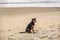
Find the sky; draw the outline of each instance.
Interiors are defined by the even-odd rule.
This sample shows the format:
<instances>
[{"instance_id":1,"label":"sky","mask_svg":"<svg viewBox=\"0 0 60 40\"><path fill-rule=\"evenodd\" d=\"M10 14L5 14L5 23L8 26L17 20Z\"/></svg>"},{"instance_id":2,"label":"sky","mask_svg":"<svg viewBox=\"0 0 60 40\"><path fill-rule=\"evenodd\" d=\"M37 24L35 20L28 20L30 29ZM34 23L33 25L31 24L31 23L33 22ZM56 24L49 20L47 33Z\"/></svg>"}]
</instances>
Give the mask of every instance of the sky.
<instances>
[{"instance_id":1,"label":"sky","mask_svg":"<svg viewBox=\"0 0 60 40\"><path fill-rule=\"evenodd\" d=\"M60 2L60 0L0 0L0 2L31 2L29 1L36 2L41 2L48 1L51 2L49 1L54 2Z\"/></svg>"},{"instance_id":2,"label":"sky","mask_svg":"<svg viewBox=\"0 0 60 40\"><path fill-rule=\"evenodd\" d=\"M0 0L0 7L60 7L59 5L60 5L60 0ZM34 2L37 2L37 3L34 3ZM31 3L32 1L33 3ZM29 3L30 2L30 3ZM41 3L40 3L41 2Z\"/></svg>"}]
</instances>

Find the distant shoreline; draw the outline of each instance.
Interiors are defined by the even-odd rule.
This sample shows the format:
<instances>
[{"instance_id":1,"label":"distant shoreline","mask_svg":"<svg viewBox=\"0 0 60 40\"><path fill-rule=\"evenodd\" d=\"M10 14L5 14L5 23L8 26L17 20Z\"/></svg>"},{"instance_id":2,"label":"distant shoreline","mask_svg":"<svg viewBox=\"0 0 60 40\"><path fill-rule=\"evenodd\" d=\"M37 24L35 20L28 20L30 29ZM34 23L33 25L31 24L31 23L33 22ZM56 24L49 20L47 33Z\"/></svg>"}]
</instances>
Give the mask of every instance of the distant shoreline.
<instances>
[{"instance_id":1,"label":"distant shoreline","mask_svg":"<svg viewBox=\"0 0 60 40\"><path fill-rule=\"evenodd\" d=\"M43 2L0 2L0 4L28 4L39 3L60 3L60 2L52 2L47 1Z\"/></svg>"}]
</instances>

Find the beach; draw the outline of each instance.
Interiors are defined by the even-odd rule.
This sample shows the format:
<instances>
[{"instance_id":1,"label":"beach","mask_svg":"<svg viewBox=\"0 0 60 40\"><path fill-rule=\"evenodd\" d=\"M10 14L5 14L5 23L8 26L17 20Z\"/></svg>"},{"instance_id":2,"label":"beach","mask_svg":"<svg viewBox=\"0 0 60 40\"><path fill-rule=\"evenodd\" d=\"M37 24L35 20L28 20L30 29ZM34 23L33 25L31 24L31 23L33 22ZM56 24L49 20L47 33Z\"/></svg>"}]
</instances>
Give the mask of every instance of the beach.
<instances>
[{"instance_id":1,"label":"beach","mask_svg":"<svg viewBox=\"0 0 60 40\"><path fill-rule=\"evenodd\" d=\"M29 8L0 8L0 40L60 40L60 8L42 8L44 7L40 8L31 8L27 7ZM34 30L36 33L19 33L21 32L25 32L25 30L27 26L31 21L32 18L36 18L37 22L35 23Z\"/></svg>"}]
</instances>

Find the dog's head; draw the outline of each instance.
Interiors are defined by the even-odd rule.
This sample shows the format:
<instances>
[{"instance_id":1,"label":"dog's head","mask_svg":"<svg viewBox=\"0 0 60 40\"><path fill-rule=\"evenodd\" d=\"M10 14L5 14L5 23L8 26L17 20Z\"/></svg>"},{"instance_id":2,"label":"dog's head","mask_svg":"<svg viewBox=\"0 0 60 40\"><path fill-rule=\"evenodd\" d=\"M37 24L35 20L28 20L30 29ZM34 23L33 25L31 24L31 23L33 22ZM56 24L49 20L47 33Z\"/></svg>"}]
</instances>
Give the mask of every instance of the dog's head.
<instances>
[{"instance_id":1,"label":"dog's head","mask_svg":"<svg viewBox=\"0 0 60 40\"><path fill-rule=\"evenodd\" d=\"M36 21L36 18L32 18L32 20L35 24Z\"/></svg>"}]
</instances>

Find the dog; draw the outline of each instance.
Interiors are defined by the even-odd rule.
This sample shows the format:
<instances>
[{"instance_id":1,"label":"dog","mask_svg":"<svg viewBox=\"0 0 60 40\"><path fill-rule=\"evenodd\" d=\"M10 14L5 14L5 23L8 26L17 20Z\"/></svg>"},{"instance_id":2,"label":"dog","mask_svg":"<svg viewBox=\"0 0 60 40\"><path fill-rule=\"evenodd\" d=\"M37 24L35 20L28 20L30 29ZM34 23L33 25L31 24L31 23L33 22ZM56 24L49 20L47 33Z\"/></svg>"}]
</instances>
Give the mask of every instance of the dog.
<instances>
[{"instance_id":1,"label":"dog","mask_svg":"<svg viewBox=\"0 0 60 40\"><path fill-rule=\"evenodd\" d=\"M32 20L27 26L25 32L28 33L32 33L33 32L34 34L34 27L36 22L36 18L32 18Z\"/></svg>"}]
</instances>

